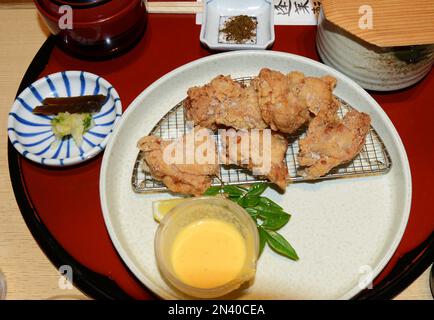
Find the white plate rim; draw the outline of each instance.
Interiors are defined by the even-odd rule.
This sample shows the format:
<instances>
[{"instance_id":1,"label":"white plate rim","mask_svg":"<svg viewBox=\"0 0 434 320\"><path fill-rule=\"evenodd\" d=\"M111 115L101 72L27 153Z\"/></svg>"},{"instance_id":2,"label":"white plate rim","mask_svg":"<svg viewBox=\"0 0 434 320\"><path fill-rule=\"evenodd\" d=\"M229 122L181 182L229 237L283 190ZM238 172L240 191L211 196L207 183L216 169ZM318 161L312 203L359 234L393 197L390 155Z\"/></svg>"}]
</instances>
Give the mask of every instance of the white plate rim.
<instances>
[{"instance_id":1,"label":"white plate rim","mask_svg":"<svg viewBox=\"0 0 434 320\"><path fill-rule=\"evenodd\" d=\"M100 173L100 200L105 224L113 244L122 259L137 278L150 290L157 295L162 296L155 287L153 283L148 279L142 275L128 255L118 238L111 220L107 204L105 179L108 168L108 162L106 154L110 154L119 131L121 130L123 123L127 121L132 110L138 106L140 101L156 88L170 78L188 69L200 64L214 61L230 55L260 55L267 54L271 56L276 56L285 57L306 63L316 65L331 74L335 74L339 76L361 94L377 111L395 140L399 155L402 162L405 185L407 196L403 210L403 217L392 242L381 260L371 272L372 279L376 278L388 263L396 250L401 240L407 225L410 213L412 197L412 181L410 168L407 155L401 139L396 129L385 112L372 96L355 82L340 72L330 67L312 59L286 52L272 51L245 50L241 51L234 51L216 54L204 57L185 64L175 69L161 77L154 82L139 94L131 103L126 110L121 120L112 133L112 139L108 142L102 162ZM342 300L346 300L352 298L364 289L356 285L337 299Z\"/></svg>"}]
</instances>

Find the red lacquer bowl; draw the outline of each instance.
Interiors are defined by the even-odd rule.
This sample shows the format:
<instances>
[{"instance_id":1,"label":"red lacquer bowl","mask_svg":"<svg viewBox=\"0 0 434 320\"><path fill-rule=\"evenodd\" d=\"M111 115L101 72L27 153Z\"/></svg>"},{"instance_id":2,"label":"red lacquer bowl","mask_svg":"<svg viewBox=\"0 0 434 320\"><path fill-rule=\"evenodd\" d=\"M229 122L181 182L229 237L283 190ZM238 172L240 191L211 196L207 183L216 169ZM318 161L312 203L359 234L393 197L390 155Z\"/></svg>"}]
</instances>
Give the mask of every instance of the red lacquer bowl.
<instances>
[{"instance_id":1,"label":"red lacquer bowl","mask_svg":"<svg viewBox=\"0 0 434 320\"><path fill-rule=\"evenodd\" d=\"M144 1L140 0L73 0L69 1L55 0L34 0L39 11L51 32L55 35L59 46L67 52L80 57L89 58L106 58L123 53L133 46L141 37L146 27L147 21L147 13Z\"/></svg>"}]
</instances>

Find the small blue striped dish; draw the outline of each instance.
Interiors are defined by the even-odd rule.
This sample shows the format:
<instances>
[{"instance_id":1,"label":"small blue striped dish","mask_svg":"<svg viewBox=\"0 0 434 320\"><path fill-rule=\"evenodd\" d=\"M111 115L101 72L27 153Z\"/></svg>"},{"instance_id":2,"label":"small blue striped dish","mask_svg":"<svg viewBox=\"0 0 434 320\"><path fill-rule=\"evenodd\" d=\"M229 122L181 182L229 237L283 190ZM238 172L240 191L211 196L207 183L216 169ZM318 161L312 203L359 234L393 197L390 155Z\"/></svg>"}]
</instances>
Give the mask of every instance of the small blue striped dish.
<instances>
[{"instance_id":1,"label":"small blue striped dish","mask_svg":"<svg viewBox=\"0 0 434 320\"><path fill-rule=\"evenodd\" d=\"M19 153L31 160L44 165L55 166L64 166L76 164L92 158L104 149L108 141L110 134L122 115L122 105L118 94L111 84L104 79L94 74L82 71L64 71L47 76L38 80L21 92L14 103L8 118L8 134L11 142ZM106 95L107 99L104 103L99 113L93 114L94 127L84 134L82 146L77 146L72 138L68 136L57 142L52 130L51 123L52 116L36 115L31 112L36 106L41 105L44 98L51 97L63 97L88 95L101 94Z\"/></svg>"}]
</instances>

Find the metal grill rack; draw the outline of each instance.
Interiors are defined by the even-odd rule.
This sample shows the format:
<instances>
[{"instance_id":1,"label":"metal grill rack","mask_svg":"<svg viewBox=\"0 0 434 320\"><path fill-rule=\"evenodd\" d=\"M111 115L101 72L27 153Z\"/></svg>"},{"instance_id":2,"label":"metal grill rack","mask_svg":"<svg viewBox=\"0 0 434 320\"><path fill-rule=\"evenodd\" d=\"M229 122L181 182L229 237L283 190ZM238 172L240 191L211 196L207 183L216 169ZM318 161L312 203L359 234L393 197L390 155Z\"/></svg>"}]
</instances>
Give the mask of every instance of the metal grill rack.
<instances>
[{"instance_id":1,"label":"metal grill rack","mask_svg":"<svg viewBox=\"0 0 434 320\"><path fill-rule=\"evenodd\" d=\"M384 144L374 128L371 127L366 139L365 145L359 155L352 161L335 168L328 174L315 180L325 180L343 178L360 177L383 174L387 173L390 169L392 164L390 156L387 151ZM184 110L184 101L181 101L166 114L153 129L150 134L158 136L164 139L171 140L179 138L189 131ZM167 191L167 188L160 182L156 180L142 168L143 156L142 152L139 152L133 169L132 178L132 184L134 192L141 193L160 192ZM232 185L246 185L268 180L251 175L248 170L234 166L220 165L220 178L225 184ZM299 147L299 140L305 136L305 133L288 135L289 145L286 155L286 159L289 175L289 183L312 181L307 179L298 173L299 166L297 158ZM336 97L339 101L341 105L338 111L338 115L342 118L352 107L340 98ZM236 79L239 83L248 84L253 77L246 77ZM220 179L215 178L212 185L221 185ZM218 146L222 144L217 133L215 136Z\"/></svg>"}]
</instances>

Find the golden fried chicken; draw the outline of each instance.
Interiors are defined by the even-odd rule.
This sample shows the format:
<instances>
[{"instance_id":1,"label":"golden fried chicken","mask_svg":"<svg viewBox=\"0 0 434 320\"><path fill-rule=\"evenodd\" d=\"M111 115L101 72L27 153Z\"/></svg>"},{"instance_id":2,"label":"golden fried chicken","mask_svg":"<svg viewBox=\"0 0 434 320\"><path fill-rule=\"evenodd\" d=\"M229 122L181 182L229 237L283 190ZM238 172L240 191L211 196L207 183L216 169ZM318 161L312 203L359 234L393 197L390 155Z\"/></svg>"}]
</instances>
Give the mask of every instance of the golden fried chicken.
<instances>
[{"instance_id":1,"label":"golden fried chicken","mask_svg":"<svg viewBox=\"0 0 434 320\"><path fill-rule=\"evenodd\" d=\"M188 96L185 103L185 107L187 119L195 123L193 124L212 129L216 129L218 124L239 129L264 128L267 126L262 119L257 100L256 92L253 88L244 86L230 78L230 76L224 76L220 75L213 79L210 83L200 87L193 87L188 90Z\"/></svg>"},{"instance_id":2,"label":"golden fried chicken","mask_svg":"<svg viewBox=\"0 0 434 320\"><path fill-rule=\"evenodd\" d=\"M164 140L155 136L145 136L138 141L138 148L144 152L144 170L150 173L155 179L163 182L171 192L186 194L201 195L210 187L212 181L212 177L218 174L218 166L216 146L214 138L208 130L200 127L196 127L191 132L174 141Z\"/></svg>"},{"instance_id":3,"label":"golden fried chicken","mask_svg":"<svg viewBox=\"0 0 434 320\"><path fill-rule=\"evenodd\" d=\"M309 126L306 137L300 140L300 152L298 157L299 165L306 168L300 173L309 179L313 179L318 178L326 174L333 168L341 164L351 161L361 150L365 142L366 136L370 128L370 115L353 110L347 113L342 120L337 117L331 118L317 117L312 120Z\"/></svg>"},{"instance_id":4,"label":"golden fried chicken","mask_svg":"<svg viewBox=\"0 0 434 320\"><path fill-rule=\"evenodd\" d=\"M223 162L229 164L235 164L247 168L252 171L253 175L266 177L271 182L276 184L280 189L285 190L287 185L288 171L285 159L288 143L287 139L283 136L270 130L242 130L236 131L232 129L227 131L222 138L226 152Z\"/></svg>"},{"instance_id":5,"label":"golden fried chicken","mask_svg":"<svg viewBox=\"0 0 434 320\"><path fill-rule=\"evenodd\" d=\"M292 72L286 75L280 72L265 68L260 71L258 77L252 82L258 93L258 100L263 119L272 129L286 133L292 133L296 131L311 119L311 115L317 116L321 112L324 114L332 114L336 112L339 105L337 101L333 96L332 92L337 80L330 76L326 76L321 78L309 77L305 77L303 73L297 72Z\"/></svg>"},{"instance_id":6,"label":"golden fried chicken","mask_svg":"<svg viewBox=\"0 0 434 320\"><path fill-rule=\"evenodd\" d=\"M228 99L217 108L216 123L229 127L240 129L263 129L267 127L262 118L257 99L257 94L255 90L252 86L248 86L241 89L239 97L237 98Z\"/></svg>"},{"instance_id":7,"label":"golden fried chicken","mask_svg":"<svg viewBox=\"0 0 434 320\"><path fill-rule=\"evenodd\" d=\"M281 72L263 68L260 72L257 78L252 81L252 84L255 88L258 94L258 101L263 120L274 130L286 133L293 133L307 122L310 118L310 114L308 108L300 102L296 95L291 90L289 78Z\"/></svg>"},{"instance_id":8,"label":"golden fried chicken","mask_svg":"<svg viewBox=\"0 0 434 320\"><path fill-rule=\"evenodd\" d=\"M316 117L320 112L323 114L335 114L339 106L339 102L333 97L333 90L336 85L336 78L329 76L325 76L320 78L316 77L305 77L303 73L295 71L289 73L287 76L289 80L291 90L296 96L299 102L304 106Z\"/></svg>"}]
</instances>

